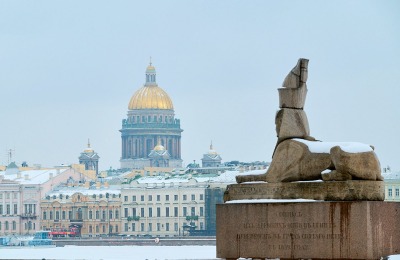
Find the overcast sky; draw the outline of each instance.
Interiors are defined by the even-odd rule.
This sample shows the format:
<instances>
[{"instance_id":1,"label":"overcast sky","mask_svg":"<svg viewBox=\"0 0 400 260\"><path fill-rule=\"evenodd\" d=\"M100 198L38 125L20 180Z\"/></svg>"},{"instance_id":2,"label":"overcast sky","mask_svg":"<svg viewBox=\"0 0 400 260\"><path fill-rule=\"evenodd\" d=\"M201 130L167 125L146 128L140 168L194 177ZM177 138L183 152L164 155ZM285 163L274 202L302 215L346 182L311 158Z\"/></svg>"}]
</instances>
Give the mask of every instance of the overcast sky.
<instances>
[{"instance_id":1,"label":"overcast sky","mask_svg":"<svg viewBox=\"0 0 400 260\"><path fill-rule=\"evenodd\" d=\"M374 145L382 166L400 171L400 1L394 1L127 1L0 1L0 88L1 94L0 163L7 164L7 149L14 149L13 161L46 166L75 163L90 137L92 147L100 154L100 169L118 168L121 154L121 121L125 118L130 97L145 83L145 70L151 57L156 68L158 85L168 93L174 103L176 118L181 119L182 135L182 156L185 164L200 160L207 151L211 140L224 161L270 161L276 140L274 119L278 106L278 90L285 77L300 57L309 58L308 94L305 107L309 122L312 136L324 141L356 141Z\"/></svg>"}]
</instances>

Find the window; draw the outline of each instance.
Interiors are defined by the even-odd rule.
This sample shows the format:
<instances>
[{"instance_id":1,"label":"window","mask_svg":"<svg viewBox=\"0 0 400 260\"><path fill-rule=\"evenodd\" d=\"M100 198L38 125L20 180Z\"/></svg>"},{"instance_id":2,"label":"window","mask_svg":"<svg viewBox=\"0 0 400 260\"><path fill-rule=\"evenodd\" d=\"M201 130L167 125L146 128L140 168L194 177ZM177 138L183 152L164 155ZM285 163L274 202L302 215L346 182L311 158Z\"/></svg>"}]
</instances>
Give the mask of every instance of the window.
<instances>
[{"instance_id":1,"label":"window","mask_svg":"<svg viewBox=\"0 0 400 260\"><path fill-rule=\"evenodd\" d=\"M47 213L45 210L43 213L43 220L46 220L47 218Z\"/></svg>"},{"instance_id":2,"label":"window","mask_svg":"<svg viewBox=\"0 0 400 260\"><path fill-rule=\"evenodd\" d=\"M135 195L133 196L132 197L132 201L134 201L135 203L136 199L136 195Z\"/></svg>"},{"instance_id":3,"label":"window","mask_svg":"<svg viewBox=\"0 0 400 260\"><path fill-rule=\"evenodd\" d=\"M4 214L3 213L3 205L0 205L0 215Z\"/></svg>"},{"instance_id":4,"label":"window","mask_svg":"<svg viewBox=\"0 0 400 260\"><path fill-rule=\"evenodd\" d=\"M195 201L195 194L192 194L191 196L191 200L194 201Z\"/></svg>"},{"instance_id":5,"label":"window","mask_svg":"<svg viewBox=\"0 0 400 260\"><path fill-rule=\"evenodd\" d=\"M200 207L200 216L204 216L204 208L202 207Z\"/></svg>"},{"instance_id":6,"label":"window","mask_svg":"<svg viewBox=\"0 0 400 260\"><path fill-rule=\"evenodd\" d=\"M102 212L102 219L106 219L106 212L104 209Z\"/></svg>"},{"instance_id":7,"label":"window","mask_svg":"<svg viewBox=\"0 0 400 260\"><path fill-rule=\"evenodd\" d=\"M96 210L96 219L99 219L100 217L99 212L100 211Z\"/></svg>"},{"instance_id":8,"label":"window","mask_svg":"<svg viewBox=\"0 0 400 260\"><path fill-rule=\"evenodd\" d=\"M14 205L14 215L17 215L18 214L18 210L17 206L19 205L15 204Z\"/></svg>"},{"instance_id":9,"label":"window","mask_svg":"<svg viewBox=\"0 0 400 260\"><path fill-rule=\"evenodd\" d=\"M152 217L152 209L150 206L148 210L149 212L148 217Z\"/></svg>"},{"instance_id":10,"label":"window","mask_svg":"<svg viewBox=\"0 0 400 260\"><path fill-rule=\"evenodd\" d=\"M174 207L174 217L178 217L178 207Z\"/></svg>"},{"instance_id":11,"label":"window","mask_svg":"<svg viewBox=\"0 0 400 260\"><path fill-rule=\"evenodd\" d=\"M136 227L135 223L132 223L131 227L132 225L132 231L135 231L135 225Z\"/></svg>"},{"instance_id":12,"label":"window","mask_svg":"<svg viewBox=\"0 0 400 260\"><path fill-rule=\"evenodd\" d=\"M68 218L71 219L72 219L72 211L68 211Z\"/></svg>"},{"instance_id":13,"label":"window","mask_svg":"<svg viewBox=\"0 0 400 260\"><path fill-rule=\"evenodd\" d=\"M195 216L195 207L191 207L191 216Z\"/></svg>"},{"instance_id":14,"label":"window","mask_svg":"<svg viewBox=\"0 0 400 260\"><path fill-rule=\"evenodd\" d=\"M7 221L5 221L5 230L9 230L9 222Z\"/></svg>"},{"instance_id":15,"label":"window","mask_svg":"<svg viewBox=\"0 0 400 260\"><path fill-rule=\"evenodd\" d=\"M200 194L200 200L204 200L204 194Z\"/></svg>"},{"instance_id":16,"label":"window","mask_svg":"<svg viewBox=\"0 0 400 260\"><path fill-rule=\"evenodd\" d=\"M187 216L187 207L183 207L183 216Z\"/></svg>"},{"instance_id":17,"label":"window","mask_svg":"<svg viewBox=\"0 0 400 260\"><path fill-rule=\"evenodd\" d=\"M119 209L115 210L115 219L119 219L119 210L117 210Z\"/></svg>"},{"instance_id":18,"label":"window","mask_svg":"<svg viewBox=\"0 0 400 260\"><path fill-rule=\"evenodd\" d=\"M6 214L9 215L10 215L11 208L10 204L7 204L6 207L7 211L6 209Z\"/></svg>"},{"instance_id":19,"label":"window","mask_svg":"<svg viewBox=\"0 0 400 260\"><path fill-rule=\"evenodd\" d=\"M2 224L0 220L0 232L2 228Z\"/></svg>"},{"instance_id":20,"label":"window","mask_svg":"<svg viewBox=\"0 0 400 260\"><path fill-rule=\"evenodd\" d=\"M128 223L125 223L124 226L124 231L127 232L128 230Z\"/></svg>"},{"instance_id":21,"label":"window","mask_svg":"<svg viewBox=\"0 0 400 260\"><path fill-rule=\"evenodd\" d=\"M124 217L128 217L128 208L124 208Z\"/></svg>"},{"instance_id":22,"label":"window","mask_svg":"<svg viewBox=\"0 0 400 260\"><path fill-rule=\"evenodd\" d=\"M169 223L166 223L166 231L169 231Z\"/></svg>"},{"instance_id":23,"label":"window","mask_svg":"<svg viewBox=\"0 0 400 260\"><path fill-rule=\"evenodd\" d=\"M132 216L136 216L137 215L136 212L136 208L132 208Z\"/></svg>"},{"instance_id":24,"label":"window","mask_svg":"<svg viewBox=\"0 0 400 260\"><path fill-rule=\"evenodd\" d=\"M16 199L17 199L17 193L13 193L13 198Z\"/></svg>"},{"instance_id":25,"label":"window","mask_svg":"<svg viewBox=\"0 0 400 260\"><path fill-rule=\"evenodd\" d=\"M160 231L161 229L161 224L159 223L157 223L157 231Z\"/></svg>"},{"instance_id":26,"label":"window","mask_svg":"<svg viewBox=\"0 0 400 260\"><path fill-rule=\"evenodd\" d=\"M92 219L93 215L93 213L91 209L89 212L89 219Z\"/></svg>"},{"instance_id":27,"label":"window","mask_svg":"<svg viewBox=\"0 0 400 260\"><path fill-rule=\"evenodd\" d=\"M128 200L128 196L124 196L124 201L127 202Z\"/></svg>"},{"instance_id":28,"label":"window","mask_svg":"<svg viewBox=\"0 0 400 260\"><path fill-rule=\"evenodd\" d=\"M178 195L174 195L174 200L177 201L178 201Z\"/></svg>"},{"instance_id":29,"label":"window","mask_svg":"<svg viewBox=\"0 0 400 260\"><path fill-rule=\"evenodd\" d=\"M141 217L144 217L145 216L144 212L144 208L141 208Z\"/></svg>"},{"instance_id":30,"label":"window","mask_svg":"<svg viewBox=\"0 0 400 260\"><path fill-rule=\"evenodd\" d=\"M106 231L106 226L104 224L102 227L102 232L105 233Z\"/></svg>"},{"instance_id":31,"label":"window","mask_svg":"<svg viewBox=\"0 0 400 260\"><path fill-rule=\"evenodd\" d=\"M141 230L143 233L144 229L144 223L141 223Z\"/></svg>"},{"instance_id":32,"label":"window","mask_svg":"<svg viewBox=\"0 0 400 260\"><path fill-rule=\"evenodd\" d=\"M388 196L391 197L392 197L392 189L390 189L392 188L388 189Z\"/></svg>"},{"instance_id":33,"label":"window","mask_svg":"<svg viewBox=\"0 0 400 260\"><path fill-rule=\"evenodd\" d=\"M168 201L169 201L169 195L166 195L165 200Z\"/></svg>"},{"instance_id":34,"label":"window","mask_svg":"<svg viewBox=\"0 0 400 260\"><path fill-rule=\"evenodd\" d=\"M50 220L53 220L53 211L50 211Z\"/></svg>"},{"instance_id":35,"label":"window","mask_svg":"<svg viewBox=\"0 0 400 260\"><path fill-rule=\"evenodd\" d=\"M187 199L187 195L183 195L183 200L186 201Z\"/></svg>"},{"instance_id":36,"label":"window","mask_svg":"<svg viewBox=\"0 0 400 260\"><path fill-rule=\"evenodd\" d=\"M148 195L148 201L152 201L152 195Z\"/></svg>"},{"instance_id":37,"label":"window","mask_svg":"<svg viewBox=\"0 0 400 260\"><path fill-rule=\"evenodd\" d=\"M92 227L93 226L89 225L89 233L92 233L93 232Z\"/></svg>"},{"instance_id":38,"label":"window","mask_svg":"<svg viewBox=\"0 0 400 260\"><path fill-rule=\"evenodd\" d=\"M56 211L56 218L54 219L59 220L60 218L60 212L58 211Z\"/></svg>"},{"instance_id":39,"label":"window","mask_svg":"<svg viewBox=\"0 0 400 260\"><path fill-rule=\"evenodd\" d=\"M6 193L6 199L10 199L10 193ZM8 223L7 221L6 223Z\"/></svg>"},{"instance_id":40,"label":"window","mask_svg":"<svg viewBox=\"0 0 400 260\"><path fill-rule=\"evenodd\" d=\"M0 199L3 199L3 195L4 194L0 193Z\"/></svg>"},{"instance_id":41,"label":"window","mask_svg":"<svg viewBox=\"0 0 400 260\"><path fill-rule=\"evenodd\" d=\"M96 233L99 233L99 227L100 226L96 225Z\"/></svg>"},{"instance_id":42,"label":"window","mask_svg":"<svg viewBox=\"0 0 400 260\"><path fill-rule=\"evenodd\" d=\"M174 223L174 231L178 231L178 223Z\"/></svg>"},{"instance_id":43,"label":"window","mask_svg":"<svg viewBox=\"0 0 400 260\"><path fill-rule=\"evenodd\" d=\"M148 223L148 231L151 232L152 230L152 223Z\"/></svg>"},{"instance_id":44,"label":"window","mask_svg":"<svg viewBox=\"0 0 400 260\"><path fill-rule=\"evenodd\" d=\"M119 232L118 229L119 231L118 225L115 225L115 232L118 233Z\"/></svg>"},{"instance_id":45,"label":"window","mask_svg":"<svg viewBox=\"0 0 400 260\"><path fill-rule=\"evenodd\" d=\"M144 201L144 195L141 195L141 201Z\"/></svg>"},{"instance_id":46,"label":"window","mask_svg":"<svg viewBox=\"0 0 400 260\"><path fill-rule=\"evenodd\" d=\"M159 207L157 207L157 217L161 217L161 208Z\"/></svg>"},{"instance_id":47,"label":"window","mask_svg":"<svg viewBox=\"0 0 400 260\"><path fill-rule=\"evenodd\" d=\"M169 207L166 207L166 217L169 217Z\"/></svg>"},{"instance_id":48,"label":"window","mask_svg":"<svg viewBox=\"0 0 400 260\"><path fill-rule=\"evenodd\" d=\"M202 222L200 222L200 230L204 230L204 223Z\"/></svg>"},{"instance_id":49,"label":"window","mask_svg":"<svg viewBox=\"0 0 400 260\"><path fill-rule=\"evenodd\" d=\"M112 219L113 218L113 214L112 210L109 210L109 219Z\"/></svg>"},{"instance_id":50,"label":"window","mask_svg":"<svg viewBox=\"0 0 400 260\"><path fill-rule=\"evenodd\" d=\"M399 188L397 188L396 187L395 192L396 197L399 197L400 193L399 195L400 191L399 193Z\"/></svg>"},{"instance_id":51,"label":"window","mask_svg":"<svg viewBox=\"0 0 400 260\"><path fill-rule=\"evenodd\" d=\"M160 201L160 197L162 196L158 195L157 196L157 201Z\"/></svg>"}]
</instances>

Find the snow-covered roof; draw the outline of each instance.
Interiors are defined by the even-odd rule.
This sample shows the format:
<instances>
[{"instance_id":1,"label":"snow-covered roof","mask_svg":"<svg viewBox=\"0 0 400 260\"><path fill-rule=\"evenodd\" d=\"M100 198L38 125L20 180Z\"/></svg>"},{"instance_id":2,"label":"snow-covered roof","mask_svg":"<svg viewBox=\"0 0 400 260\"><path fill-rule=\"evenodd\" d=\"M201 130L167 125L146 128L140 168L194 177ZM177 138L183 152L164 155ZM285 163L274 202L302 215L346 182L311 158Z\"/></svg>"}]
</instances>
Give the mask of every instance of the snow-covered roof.
<instances>
[{"instance_id":1,"label":"snow-covered roof","mask_svg":"<svg viewBox=\"0 0 400 260\"><path fill-rule=\"evenodd\" d=\"M61 194L64 195L68 195L70 196L76 193L81 193L84 195L92 196L93 195L101 195L99 194L105 195L106 193L119 195L121 192L120 187L112 187L108 188L102 187L99 189L90 189L83 187L65 187L58 190L54 190L46 194L47 195L51 196L56 195L56 196Z\"/></svg>"},{"instance_id":2,"label":"snow-covered roof","mask_svg":"<svg viewBox=\"0 0 400 260\"><path fill-rule=\"evenodd\" d=\"M51 175L55 176L67 170L68 169L48 169L46 170L32 170L22 171L18 173L12 174L7 174L6 176L4 171L0 172L0 175L5 175L5 176L5 179L8 179L16 181L20 183L21 184L42 184L48 181Z\"/></svg>"},{"instance_id":3,"label":"snow-covered roof","mask_svg":"<svg viewBox=\"0 0 400 260\"><path fill-rule=\"evenodd\" d=\"M382 173L382 175L384 178L384 180L399 180L400 182L400 172L390 172L392 171L388 172Z\"/></svg>"}]
</instances>

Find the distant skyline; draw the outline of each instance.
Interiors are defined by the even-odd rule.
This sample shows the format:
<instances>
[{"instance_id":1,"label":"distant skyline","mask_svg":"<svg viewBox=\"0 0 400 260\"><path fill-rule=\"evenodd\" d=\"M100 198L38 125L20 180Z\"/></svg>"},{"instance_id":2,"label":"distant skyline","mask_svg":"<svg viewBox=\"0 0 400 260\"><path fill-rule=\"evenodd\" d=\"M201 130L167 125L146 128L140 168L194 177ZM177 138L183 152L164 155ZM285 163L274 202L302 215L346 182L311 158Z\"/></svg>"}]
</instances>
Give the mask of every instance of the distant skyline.
<instances>
[{"instance_id":1,"label":"distant skyline","mask_svg":"<svg viewBox=\"0 0 400 260\"><path fill-rule=\"evenodd\" d=\"M0 164L7 164L7 149L15 150L13 159L19 165L25 160L29 165L38 164L45 166L76 163L89 138L93 148L100 156L99 169L119 168L121 152L121 122L126 116L130 98L145 82L145 70L151 58L157 72L157 84L170 95L174 105L176 118L181 119L182 137L182 158L185 164L200 162L202 155L208 151L211 140L216 151L221 154L223 161L270 161L276 142L274 118L278 107L278 88L299 58L309 58L308 94L305 107L312 136L323 141L355 141L373 145L383 167L400 170L400 75L400 3L396 1L210 1L115 1L18 1L0 1L0 111L2 122L0 129Z\"/></svg>"}]
</instances>

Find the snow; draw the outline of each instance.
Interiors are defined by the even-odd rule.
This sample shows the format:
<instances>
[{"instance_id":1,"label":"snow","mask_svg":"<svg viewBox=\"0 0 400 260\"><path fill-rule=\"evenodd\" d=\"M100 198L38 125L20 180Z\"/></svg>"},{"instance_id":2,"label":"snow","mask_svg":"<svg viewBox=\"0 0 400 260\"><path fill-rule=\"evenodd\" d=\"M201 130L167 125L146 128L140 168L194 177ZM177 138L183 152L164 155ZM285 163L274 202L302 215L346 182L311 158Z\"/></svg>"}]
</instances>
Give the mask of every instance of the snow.
<instances>
[{"instance_id":1,"label":"snow","mask_svg":"<svg viewBox=\"0 0 400 260\"><path fill-rule=\"evenodd\" d=\"M64 246L66 247L46 248L0 248L0 259L83 259L87 260L102 259L113 260L126 259L144 260L179 259L212 259L217 260L216 255L216 246L96 246ZM400 260L400 255L394 255L389 257L390 260Z\"/></svg>"},{"instance_id":2,"label":"snow","mask_svg":"<svg viewBox=\"0 0 400 260\"><path fill-rule=\"evenodd\" d=\"M0 259L83 259L87 260L94 259L105 259L109 260L126 259L135 259L139 260L144 259L210 259L216 259L216 246L150 246L70 246L64 246L66 247L46 248L20 248L18 249L0 248Z\"/></svg>"},{"instance_id":3,"label":"snow","mask_svg":"<svg viewBox=\"0 0 400 260\"><path fill-rule=\"evenodd\" d=\"M298 138L292 140L294 140L303 143L308 146L310 152L317 153L330 153L330 149L335 146L340 146L341 149L346 152L350 153L354 153L369 152L374 150L369 146L369 145L361 143L355 142L328 142L310 141L302 139L296 139Z\"/></svg>"}]
</instances>

